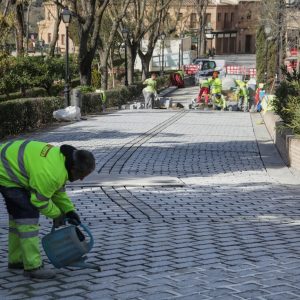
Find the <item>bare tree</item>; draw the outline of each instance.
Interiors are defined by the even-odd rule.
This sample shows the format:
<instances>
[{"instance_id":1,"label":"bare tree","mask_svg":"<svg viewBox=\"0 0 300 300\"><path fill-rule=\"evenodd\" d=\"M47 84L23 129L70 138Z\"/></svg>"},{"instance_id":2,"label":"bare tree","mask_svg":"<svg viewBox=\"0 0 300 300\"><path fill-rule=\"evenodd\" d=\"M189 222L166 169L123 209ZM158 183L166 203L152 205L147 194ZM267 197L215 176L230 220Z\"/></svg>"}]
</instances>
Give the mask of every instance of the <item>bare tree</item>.
<instances>
[{"instance_id":1,"label":"bare tree","mask_svg":"<svg viewBox=\"0 0 300 300\"><path fill-rule=\"evenodd\" d=\"M285 55L286 36L287 20L287 15L286 4L284 0L262 0L261 19L260 21L262 26L265 27L267 26L271 28L270 38L276 41L277 46L276 55L276 72L279 79L281 79L282 75L281 67L284 63Z\"/></svg>"},{"instance_id":2,"label":"bare tree","mask_svg":"<svg viewBox=\"0 0 300 300\"><path fill-rule=\"evenodd\" d=\"M68 5L74 16L77 23L78 28L79 42L79 53L78 57L79 63L79 67L80 81L82 85L91 85L91 78L92 62L95 56L96 51L99 44L99 33L101 25L101 21L105 10L109 4L110 0L85 0L77 1L69 0L64 2Z\"/></svg>"},{"instance_id":3,"label":"bare tree","mask_svg":"<svg viewBox=\"0 0 300 300\"><path fill-rule=\"evenodd\" d=\"M145 80L147 78L149 71L149 67L156 44L163 30L168 36L176 31L176 26L179 20L181 5L182 7L183 0L180 0L176 2L178 10L174 20L169 17L169 13L171 2L159 13L158 17L154 14L150 13L148 18L155 17L157 23L152 26L147 33L148 43L146 47L146 51L140 47L138 50L138 54L141 60L142 66L142 80ZM158 2L160 0L156 0L151 3ZM150 24L152 21L150 18L148 21Z\"/></svg>"},{"instance_id":4,"label":"bare tree","mask_svg":"<svg viewBox=\"0 0 300 300\"><path fill-rule=\"evenodd\" d=\"M24 25L24 8L23 1L17 1L16 5L15 6L16 19L15 23L16 37L16 41L17 55L23 55L24 53L24 38L25 34Z\"/></svg>"},{"instance_id":5,"label":"bare tree","mask_svg":"<svg viewBox=\"0 0 300 300\"><path fill-rule=\"evenodd\" d=\"M32 4L32 0L28 0L27 4L26 21L26 54L28 55L29 38L29 21L31 8Z\"/></svg>"},{"instance_id":6,"label":"bare tree","mask_svg":"<svg viewBox=\"0 0 300 300\"><path fill-rule=\"evenodd\" d=\"M161 11L165 9L169 5L172 0L166 0L152 1L151 5L147 5L147 0L132 0L126 15L122 20L118 30L121 37L122 35L122 31L125 27L131 31L126 43L127 44L128 62L128 80L129 84L133 83L134 66L136 58L141 41L145 35L151 28L157 24ZM149 19L153 20L149 23L147 22L146 15L148 12L154 16Z\"/></svg>"},{"instance_id":7,"label":"bare tree","mask_svg":"<svg viewBox=\"0 0 300 300\"><path fill-rule=\"evenodd\" d=\"M50 57L54 57L55 53L55 49L56 45L59 35L59 28L61 21L61 13L63 6L63 5L62 1L58 0L53 1L54 4L56 4L56 12L54 16L50 10L49 12L55 21L54 24L52 37L51 41L49 45L49 55Z\"/></svg>"},{"instance_id":8,"label":"bare tree","mask_svg":"<svg viewBox=\"0 0 300 300\"><path fill-rule=\"evenodd\" d=\"M11 4L11 0L6 0L4 4L3 11L3 13L0 13L0 30L1 34L0 39L2 45L5 46L5 41L6 43L7 38L11 32L14 28L15 19L14 12L13 13L10 9L12 2Z\"/></svg>"},{"instance_id":9,"label":"bare tree","mask_svg":"<svg viewBox=\"0 0 300 300\"><path fill-rule=\"evenodd\" d=\"M99 50L100 60L101 80L101 84L102 88L107 89L108 83L108 62L109 56L111 52L112 47L115 41L115 36L117 32L120 23L123 17L125 16L130 0L126 0L122 3L118 0L111 0L108 6L108 12L110 17L111 25L109 29L109 34L105 40L105 36L100 37L100 45Z\"/></svg>"},{"instance_id":10,"label":"bare tree","mask_svg":"<svg viewBox=\"0 0 300 300\"><path fill-rule=\"evenodd\" d=\"M199 22L198 37L198 47L197 51L198 51L197 55L198 57L205 54L205 41L206 43L205 34L205 26L207 21L206 18L206 13L209 0L196 0L196 8Z\"/></svg>"}]
</instances>

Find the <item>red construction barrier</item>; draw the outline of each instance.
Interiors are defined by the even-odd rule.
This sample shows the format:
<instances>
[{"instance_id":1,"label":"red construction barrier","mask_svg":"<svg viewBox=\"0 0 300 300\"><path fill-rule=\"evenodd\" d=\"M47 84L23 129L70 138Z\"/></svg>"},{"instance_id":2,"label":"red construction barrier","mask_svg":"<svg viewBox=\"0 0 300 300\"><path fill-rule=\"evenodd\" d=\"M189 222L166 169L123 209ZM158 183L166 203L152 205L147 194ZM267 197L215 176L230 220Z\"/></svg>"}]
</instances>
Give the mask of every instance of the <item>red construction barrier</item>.
<instances>
[{"instance_id":1,"label":"red construction barrier","mask_svg":"<svg viewBox=\"0 0 300 300\"><path fill-rule=\"evenodd\" d=\"M251 79L256 77L256 68L248 68L244 66L226 66L226 73L230 75L249 75Z\"/></svg>"},{"instance_id":2,"label":"red construction barrier","mask_svg":"<svg viewBox=\"0 0 300 300\"><path fill-rule=\"evenodd\" d=\"M182 66L184 67L184 70L185 74L189 75L193 75L196 74L199 69L200 66L199 65L189 64L190 65L186 65Z\"/></svg>"}]
</instances>

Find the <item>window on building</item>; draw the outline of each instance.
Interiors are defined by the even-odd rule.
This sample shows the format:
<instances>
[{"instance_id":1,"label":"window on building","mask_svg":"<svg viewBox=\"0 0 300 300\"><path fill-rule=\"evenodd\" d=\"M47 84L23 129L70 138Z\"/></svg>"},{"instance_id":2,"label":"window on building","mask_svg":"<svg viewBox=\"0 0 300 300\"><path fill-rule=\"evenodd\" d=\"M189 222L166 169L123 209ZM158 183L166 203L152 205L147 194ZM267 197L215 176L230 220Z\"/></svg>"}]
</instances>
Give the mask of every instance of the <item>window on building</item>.
<instances>
[{"instance_id":1,"label":"window on building","mask_svg":"<svg viewBox=\"0 0 300 300\"><path fill-rule=\"evenodd\" d=\"M231 13L231 22L234 22L234 13Z\"/></svg>"},{"instance_id":2,"label":"window on building","mask_svg":"<svg viewBox=\"0 0 300 300\"><path fill-rule=\"evenodd\" d=\"M48 33L48 44L51 43L52 38L51 33Z\"/></svg>"},{"instance_id":3,"label":"window on building","mask_svg":"<svg viewBox=\"0 0 300 300\"><path fill-rule=\"evenodd\" d=\"M182 20L183 17L183 13L179 13L178 16L178 20Z\"/></svg>"},{"instance_id":4,"label":"window on building","mask_svg":"<svg viewBox=\"0 0 300 300\"><path fill-rule=\"evenodd\" d=\"M218 13L217 16L217 21L220 22L222 18L222 14L220 13Z\"/></svg>"},{"instance_id":5,"label":"window on building","mask_svg":"<svg viewBox=\"0 0 300 300\"><path fill-rule=\"evenodd\" d=\"M251 18L252 13L251 10L248 10L246 14L246 17L249 21Z\"/></svg>"},{"instance_id":6,"label":"window on building","mask_svg":"<svg viewBox=\"0 0 300 300\"><path fill-rule=\"evenodd\" d=\"M190 28L197 28L197 17L196 13L192 13L190 16Z\"/></svg>"},{"instance_id":7,"label":"window on building","mask_svg":"<svg viewBox=\"0 0 300 300\"><path fill-rule=\"evenodd\" d=\"M208 13L206 15L206 24L212 23L211 22L211 15L212 14Z\"/></svg>"},{"instance_id":8,"label":"window on building","mask_svg":"<svg viewBox=\"0 0 300 300\"><path fill-rule=\"evenodd\" d=\"M226 24L228 20L228 13L225 13L224 16L224 24L226 27Z\"/></svg>"},{"instance_id":9,"label":"window on building","mask_svg":"<svg viewBox=\"0 0 300 300\"><path fill-rule=\"evenodd\" d=\"M229 20L230 14L229 13L225 13L224 16L224 28L230 28L231 26L231 22Z\"/></svg>"},{"instance_id":10,"label":"window on building","mask_svg":"<svg viewBox=\"0 0 300 300\"><path fill-rule=\"evenodd\" d=\"M49 10L47 14L47 19L50 20L51 20L51 12Z\"/></svg>"},{"instance_id":11,"label":"window on building","mask_svg":"<svg viewBox=\"0 0 300 300\"><path fill-rule=\"evenodd\" d=\"M65 43L65 34L61 34L61 45L64 45Z\"/></svg>"}]
</instances>

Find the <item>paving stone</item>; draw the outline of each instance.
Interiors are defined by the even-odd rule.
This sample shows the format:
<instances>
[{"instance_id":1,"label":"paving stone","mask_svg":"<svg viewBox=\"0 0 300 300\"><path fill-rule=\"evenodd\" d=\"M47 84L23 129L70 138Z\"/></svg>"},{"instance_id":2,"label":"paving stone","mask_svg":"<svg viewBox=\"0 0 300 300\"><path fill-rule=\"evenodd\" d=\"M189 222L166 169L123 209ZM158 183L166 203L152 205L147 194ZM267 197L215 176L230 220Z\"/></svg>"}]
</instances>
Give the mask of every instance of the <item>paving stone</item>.
<instances>
[{"instance_id":1,"label":"paving stone","mask_svg":"<svg viewBox=\"0 0 300 300\"><path fill-rule=\"evenodd\" d=\"M258 145L269 141L269 137L262 141L256 139L254 115L232 112L208 112L176 110L157 110L129 111L123 110L115 113L96 116L85 121L28 134L28 138L45 141L55 145L70 144L80 149L90 149L96 157L97 170L103 178L113 181L121 177L124 184L113 186L101 186L67 185L67 191L79 212L83 222L89 226L95 241L92 251L87 254L89 261L102 267L102 272L86 269L69 271L64 269L59 270L57 279L44 282L24 279L22 272L7 271L7 216L3 201L0 195L0 300L4 293L13 299L31 299L42 294L44 299L67 298L76 300L85 299L179 299L224 300L229 299L286 300L299 298L300 267L299 262L299 203L300 186L284 184L269 174L265 167ZM172 97L193 98L198 92L198 86L175 91ZM51 227L50 220L40 216L41 235L48 233ZM134 186L126 183L128 179L134 178L144 180L146 184ZM180 180L182 185L169 185L165 176ZM146 180L160 175L159 184L153 185Z\"/></svg>"}]
</instances>

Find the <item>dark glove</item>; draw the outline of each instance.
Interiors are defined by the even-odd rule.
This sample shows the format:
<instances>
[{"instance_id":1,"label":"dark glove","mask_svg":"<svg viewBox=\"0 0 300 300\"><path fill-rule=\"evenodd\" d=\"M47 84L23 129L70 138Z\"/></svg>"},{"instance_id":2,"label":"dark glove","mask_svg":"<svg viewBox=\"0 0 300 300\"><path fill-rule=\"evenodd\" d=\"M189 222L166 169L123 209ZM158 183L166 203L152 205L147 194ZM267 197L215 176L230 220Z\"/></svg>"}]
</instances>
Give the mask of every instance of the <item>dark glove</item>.
<instances>
[{"instance_id":1,"label":"dark glove","mask_svg":"<svg viewBox=\"0 0 300 300\"><path fill-rule=\"evenodd\" d=\"M53 224L55 228L59 228L58 227L66 225L65 219L65 215L63 214L60 215L60 216L54 219L53 220Z\"/></svg>"},{"instance_id":2,"label":"dark glove","mask_svg":"<svg viewBox=\"0 0 300 300\"><path fill-rule=\"evenodd\" d=\"M79 215L74 211L69 211L71 212L66 213L66 218L68 219L68 223L73 225L77 226L82 223L81 222Z\"/></svg>"}]
</instances>

